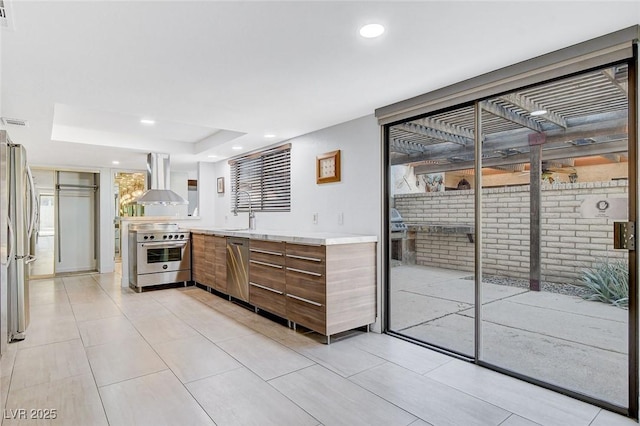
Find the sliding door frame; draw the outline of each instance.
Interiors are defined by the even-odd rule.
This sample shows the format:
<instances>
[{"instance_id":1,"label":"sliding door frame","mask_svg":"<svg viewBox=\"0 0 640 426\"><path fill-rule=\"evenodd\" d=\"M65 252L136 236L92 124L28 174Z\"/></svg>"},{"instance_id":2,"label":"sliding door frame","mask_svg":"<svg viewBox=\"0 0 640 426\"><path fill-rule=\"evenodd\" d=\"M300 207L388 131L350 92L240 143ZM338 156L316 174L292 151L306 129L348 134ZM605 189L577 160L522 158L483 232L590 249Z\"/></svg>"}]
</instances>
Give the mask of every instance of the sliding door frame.
<instances>
[{"instance_id":1,"label":"sliding door frame","mask_svg":"<svg viewBox=\"0 0 640 426\"><path fill-rule=\"evenodd\" d=\"M628 67L628 169L629 222L637 223L638 211L638 171L640 167L638 151L640 113L638 93L639 82L638 43L640 36L640 26L634 26L625 29L458 83L450 86L378 109L376 113L381 128L384 168L383 178L384 192L383 205L384 209L383 282L383 331L406 340L471 361L476 364L573 397L638 420L639 374L639 342L638 271L640 258L635 250L629 251L628 370L628 407L623 407L494 365L482 360L482 174L482 110L480 101L496 95L618 63L626 63ZM475 183L475 282L475 352L473 358L462 356L424 342L420 342L390 330L390 235L389 231L391 166L389 153L390 141L390 128L394 125L439 111L470 103L475 104Z\"/></svg>"}]
</instances>

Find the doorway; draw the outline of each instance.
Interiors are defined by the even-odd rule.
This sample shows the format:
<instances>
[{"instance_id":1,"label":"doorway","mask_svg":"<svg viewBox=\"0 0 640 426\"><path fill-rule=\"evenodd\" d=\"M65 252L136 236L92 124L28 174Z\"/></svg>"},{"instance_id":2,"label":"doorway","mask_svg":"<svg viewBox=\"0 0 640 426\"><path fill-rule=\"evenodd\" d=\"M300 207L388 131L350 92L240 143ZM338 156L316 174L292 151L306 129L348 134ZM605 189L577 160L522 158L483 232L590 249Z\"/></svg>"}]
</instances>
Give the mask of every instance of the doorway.
<instances>
[{"instance_id":1,"label":"doorway","mask_svg":"<svg viewBox=\"0 0 640 426\"><path fill-rule=\"evenodd\" d=\"M127 217L144 216L144 206L136 203L136 199L145 191L145 174L141 172L119 172L114 172L114 184L113 189L115 218L114 219L114 259L116 262L121 260L121 243L122 245L120 225L122 217Z\"/></svg>"},{"instance_id":2,"label":"doorway","mask_svg":"<svg viewBox=\"0 0 640 426\"><path fill-rule=\"evenodd\" d=\"M55 274L55 243L56 239L55 218L55 172L52 170L32 168L32 174L34 182L36 206L36 221L30 239L30 252L36 256L36 261L29 263L29 276L35 278L50 277Z\"/></svg>"},{"instance_id":3,"label":"doorway","mask_svg":"<svg viewBox=\"0 0 640 426\"><path fill-rule=\"evenodd\" d=\"M55 198L53 193L40 192L37 187L37 201L36 208L38 209L36 225L31 237L31 241L32 247L30 252L35 254L37 261L30 263L30 277L42 277L53 276L55 272L54 268L55 248Z\"/></svg>"},{"instance_id":4,"label":"doorway","mask_svg":"<svg viewBox=\"0 0 640 426\"><path fill-rule=\"evenodd\" d=\"M387 331L471 361L617 411L636 416L638 395L637 370L636 291L635 253L614 244L614 224L636 219L636 171L635 134L628 131L635 104L635 74L631 63L620 62L385 125L389 178L387 185L389 207L394 209L406 225L401 235L390 236L389 240L414 240L414 254L387 259Z\"/></svg>"},{"instance_id":5,"label":"doorway","mask_svg":"<svg viewBox=\"0 0 640 426\"><path fill-rule=\"evenodd\" d=\"M67 171L56 171L56 193L56 249L55 268L56 274L61 274L96 271L97 267L98 245L98 204L99 177L98 173Z\"/></svg>"}]
</instances>

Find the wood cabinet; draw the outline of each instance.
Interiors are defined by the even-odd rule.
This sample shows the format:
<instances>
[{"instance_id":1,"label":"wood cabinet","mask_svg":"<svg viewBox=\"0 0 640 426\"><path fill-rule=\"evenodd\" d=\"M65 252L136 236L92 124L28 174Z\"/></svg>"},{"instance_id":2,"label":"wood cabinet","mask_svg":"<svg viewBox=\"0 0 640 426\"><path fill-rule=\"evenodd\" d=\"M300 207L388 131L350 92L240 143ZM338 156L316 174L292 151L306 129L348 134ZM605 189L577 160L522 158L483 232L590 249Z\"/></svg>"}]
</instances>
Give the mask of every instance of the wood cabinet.
<instances>
[{"instance_id":1,"label":"wood cabinet","mask_svg":"<svg viewBox=\"0 0 640 426\"><path fill-rule=\"evenodd\" d=\"M373 323L376 315L376 242L323 245L313 245L249 239L249 304L322 334L328 336ZM227 275L226 236L192 234L192 278L198 283L227 294Z\"/></svg>"},{"instance_id":2,"label":"wood cabinet","mask_svg":"<svg viewBox=\"0 0 640 426\"><path fill-rule=\"evenodd\" d=\"M287 244L286 250L287 318L295 323L299 324L326 335L326 279L325 246L318 246L291 244Z\"/></svg>"},{"instance_id":3,"label":"wood cabinet","mask_svg":"<svg viewBox=\"0 0 640 426\"><path fill-rule=\"evenodd\" d=\"M192 280L198 283L204 284L205 280L205 236L201 234L191 234L191 248L192 252L191 255L192 263L191 267L192 271Z\"/></svg>"},{"instance_id":4,"label":"wood cabinet","mask_svg":"<svg viewBox=\"0 0 640 426\"><path fill-rule=\"evenodd\" d=\"M227 282L226 249L226 237L222 236L212 236L213 244L212 252L215 252L214 272L215 276L213 288L223 293L227 293Z\"/></svg>"},{"instance_id":5,"label":"wood cabinet","mask_svg":"<svg viewBox=\"0 0 640 426\"><path fill-rule=\"evenodd\" d=\"M285 279L284 259L285 253L285 244L280 242L276 242L257 240L250 240L249 275L249 302L253 305L266 311L286 318Z\"/></svg>"},{"instance_id":6,"label":"wood cabinet","mask_svg":"<svg viewBox=\"0 0 640 426\"><path fill-rule=\"evenodd\" d=\"M287 319L327 336L375 322L376 282L375 255L376 243L366 243L319 246L286 243L286 299Z\"/></svg>"},{"instance_id":7,"label":"wood cabinet","mask_svg":"<svg viewBox=\"0 0 640 426\"><path fill-rule=\"evenodd\" d=\"M210 235L204 235L204 249L205 247L204 256L204 281L200 283L210 287L215 287L215 283L216 279L215 274L215 256L214 237Z\"/></svg>"},{"instance_id":8,"label":"wood cabinet","mask_svg":"<svg viewBox=\"0 0 640 426\"><path fill-rule=\"evenodd\" d=\"M199 284L215 289L224 293L227 289L226 278L226 237L192 233L192 280Z\"/></svg>"}]
</instances>

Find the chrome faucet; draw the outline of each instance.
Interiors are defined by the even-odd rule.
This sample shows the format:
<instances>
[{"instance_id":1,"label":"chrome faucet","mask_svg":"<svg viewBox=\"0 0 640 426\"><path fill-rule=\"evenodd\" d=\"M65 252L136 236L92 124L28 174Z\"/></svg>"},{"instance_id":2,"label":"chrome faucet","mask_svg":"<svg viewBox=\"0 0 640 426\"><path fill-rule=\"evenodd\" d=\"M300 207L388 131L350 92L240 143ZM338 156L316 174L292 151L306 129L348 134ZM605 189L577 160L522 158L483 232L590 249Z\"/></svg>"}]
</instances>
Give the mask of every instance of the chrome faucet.
<instances>
[{"instance_id":1,"label":"chrome faucet","mask_svg":"<svg viewBox=\"0 0 640 426\"><path fill-rule=\"evenodd\" d=\"M244 193L248 196L249 204L249 229L251 230L255 230L255 213L253 212L252 205L252 201L251 196L249 192L244 190L238 190L240 191L236 191L237 197L239 197L240 193ZM237 203L236 201L236 205L234 208L234 216L237 216Z\"/></svg>"}]
</instances>

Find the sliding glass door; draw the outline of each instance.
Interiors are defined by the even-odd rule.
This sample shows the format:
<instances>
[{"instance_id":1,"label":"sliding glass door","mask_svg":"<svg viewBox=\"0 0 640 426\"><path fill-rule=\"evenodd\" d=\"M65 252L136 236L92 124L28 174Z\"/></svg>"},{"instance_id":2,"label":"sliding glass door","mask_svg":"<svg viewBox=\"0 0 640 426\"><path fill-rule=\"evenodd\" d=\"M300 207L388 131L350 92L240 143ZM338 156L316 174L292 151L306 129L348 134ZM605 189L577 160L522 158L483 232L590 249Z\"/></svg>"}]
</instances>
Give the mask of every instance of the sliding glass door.
<instances>
[{"instance_id":1,"label":"sliding glass door","mask_svg":"<svg viewBox=\"0 0 640 426\"><path fill-rule=\"evenodd\" d=\"M473 131L474 109L472 105L399 124L390 128L391 160L390 204L395 222L391 223L391 241L394 248L391 261L389 294L390 328L410 337L465 356L474 356L474 310L475 302L474 279L474 218L475 206L473 193L474 141Z\"/></svg>"},{"instance_id":2,"label":"sliding glass door","mask_svg":"<svg viewBox=\"0 0 640 426\"><path fill-rule=\"evenodd\" d=\"M396 334L562 392L623 412L636 405L629 400L637 397L637 349L629 339L636 294L633 256L626 246L630 230L623 225L635 218L636 172L635 149L629 149L629 100L636 90L627 63L620 63L481 99L446 111L439 111L386 126L389 169L388 190L390 204L387 330Z\"/></svg>"}]
</instances>

